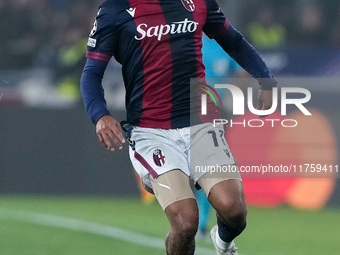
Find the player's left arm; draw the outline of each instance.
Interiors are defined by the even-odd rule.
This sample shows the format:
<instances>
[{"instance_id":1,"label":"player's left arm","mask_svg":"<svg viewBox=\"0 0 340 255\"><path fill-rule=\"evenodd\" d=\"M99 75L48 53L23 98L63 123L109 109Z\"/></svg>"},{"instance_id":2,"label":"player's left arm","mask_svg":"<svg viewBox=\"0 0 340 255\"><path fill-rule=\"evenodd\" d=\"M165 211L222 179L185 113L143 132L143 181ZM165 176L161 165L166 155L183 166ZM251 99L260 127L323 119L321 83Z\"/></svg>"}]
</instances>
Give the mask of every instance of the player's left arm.
<instances>
[{"instance_id":1,"label":"player's left arm","mask_svg":"<svg viewBox=\"0 0 340 255\"><path fill-rule=\"evenodd\" d=\"M236 30L224 16L215 0L210 0L208 6L207 5L208 13L207 21L202 30L212 39L215 39L218 44L245 70L253 77L258 80L260 87L258 98L258 103L257 108L260 110L270 109L272 102L272 88L277 86L277 82L267 66L256 50L243 36L240 32Z\"/></svg>"},{"instance_id":2,"label":"player's left arm","mask_svg":"<svg viewBox=\"0 0 340 255\"><path fill-rule=\"evenodd\" d=\"M245 70L253 77L257 79L259 83L260 87L258 94L257 110L266 110L271 108L272 104L272 88L277 86L277 82L267 66L253 46L235 29L229 24L228 29L216 35L215 39L224 50Z\"/></svg>"},{"instance_id":3,"label":"player's left arm","mask_svg":"<svg viewBox=\"0 0 340 255\"><path fill-rule=\"evenodd\" d=\"M271 108L272 104L272 89L268 90L266 90L260 89L258 95L257 109L260 110L267 110ZM260 117L266 117L261 115Z\"/></svg>"}]
</instances>

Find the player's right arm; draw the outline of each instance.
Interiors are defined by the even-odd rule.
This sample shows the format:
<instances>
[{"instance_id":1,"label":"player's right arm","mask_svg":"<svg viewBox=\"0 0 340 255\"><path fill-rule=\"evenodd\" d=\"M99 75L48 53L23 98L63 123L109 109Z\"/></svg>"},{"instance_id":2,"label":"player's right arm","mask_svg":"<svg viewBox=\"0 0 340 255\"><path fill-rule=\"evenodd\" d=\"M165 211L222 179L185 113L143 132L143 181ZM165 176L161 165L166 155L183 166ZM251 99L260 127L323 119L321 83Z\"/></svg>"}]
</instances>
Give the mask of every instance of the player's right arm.
<instances>
[{"instance_id":1,"label":"player's right arm","mask_svg":"<svg viewBox=\"0 0 340 255\"><path fill-rule=\"evenodd\" d=\"M92 122L96 124L96 131L99 141L108 149L114 151L115 147L121 149L122 145L125 141L123 137L121 128L119 122L112 117L107 107L106 102L104 96L104 90L102 86L102 79L108 62L93 59L89 58L87 61L83 71L80 84L81 92L83 99L84 104L86 111Z\"/></svg>"},{"instance_id":2,"label":"player's right arm","mask_svg":"<svg viewBox=\"0 0 340 255\"><path fill-rule=\"evenodd\" d=\"M116 148L122 149L122 145L125 141L123 137L121 128L119 122L112 117L107 107L104 95L104 90L102 86L102 80L108 63L112 55L115 37L113 28L114 24L106 18L108 14L107 9L104 7L99 10L92 30L89 38L87 52L87 59L81 78L80 85L83 101L87 114L92 122L96 124L96 132L100 142L109 150L113 150Z\"/></svg>"},{"instance_id":3,"label":"player's right arm","mask_svg":"<svg viewBox=\"0 0 340 255\"><path fill-rule=\"evenodd\" d=\"M117 120L116 120L110 115L103 115L98 121L96 125L96 131L99 141L109 150L113 151L116 149L114 148L122 149L122 144L125 143L125 139L123 138L122 131L120 124Z\"/></svg>"}]
</instances>

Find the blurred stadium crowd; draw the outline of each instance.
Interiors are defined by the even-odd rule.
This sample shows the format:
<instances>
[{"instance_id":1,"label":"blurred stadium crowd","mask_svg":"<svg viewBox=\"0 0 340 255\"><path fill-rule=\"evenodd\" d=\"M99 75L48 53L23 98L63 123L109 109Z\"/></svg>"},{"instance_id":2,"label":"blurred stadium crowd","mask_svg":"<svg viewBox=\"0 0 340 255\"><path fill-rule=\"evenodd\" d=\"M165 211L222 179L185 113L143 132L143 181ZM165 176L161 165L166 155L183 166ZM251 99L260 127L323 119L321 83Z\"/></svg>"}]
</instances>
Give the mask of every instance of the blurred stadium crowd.
<instances>
[{"instance_id":1,"label":"blurred stadium crowd","mask_svg":"<svg viewBox=\"0 0 340 255\"><path fill-rule=\"evenodd\" d=\"M258 0L245 4L241 10L243 19L241 27L246 36L254 45L260 49L268 48L273 49L280 47L299 44L303 44L306 47L340 47L340 2L336 0L320 1L310 0L287 0L283 2L266 0L262 1Z\"/></svg>"},{"instance_id":2,"label":"blurred stadium crowd","mask_svg":"<svg viewBox=\"0 0 340 255\"><path fill-rule=\"evenodd\" d=\"M28 68L34 65L41 65L52 64L56 57L57 52L66 47L74 45L86 37L91 26L92 26L97 7L101 1L73 0L74 1L54 0L0 0L0 24L3 37L2 44L0 51L1 56L0 69L13 69Z\"/></svg>"},{"instance_id":3,"label":"blurred stadium crowd","mask_svg":"<svg viewBox=\"0 0 340 255\"><path fill-rule=\"evenodd\" d=\"M45 83L60 88L66 96L80 98L76 88L79 84L79 79L85 60L86 41L99 5L103 0L0 0L0 24L2 35L0 51L0 74L2 78L0 82L0 88L8 85L8 80L17 85L21 81L18 77L21 72L34 69L38 70L41 77L41 70L45 70L48 74ZM254 0L250 1L242 0L219 0L222 8L231 21L259 51L272 50L280 50L293 46L332 48L340 48L340 2L336 0L287 0L283 2L274 0Z\"/></svg>"},{"instance_id":4,"label":"blurred stadium crowd","mask_svg":"<svg viewBox=\"0 0 340 255\"><path fill-rule=\"evenodd\" d=\"M97 8L102 0L13 0L0 0L0 23L2 34L2 45L0 49L0 69L13 69L28 68L34 65L56 65L58 54L62 50L75 45L86 38L92 25ZM294 44L302 44L316 46L340 47L340 4L339 0L315 1L293 0L280 1L256 0L243 4L242 0L238 2L240 14L237 19L237 27L258 49L273 49ZM228 14L228 5L234 4L232 0L219 0ZM76 61L72 59L63 61Z\"/></svg>"}]
</instances>

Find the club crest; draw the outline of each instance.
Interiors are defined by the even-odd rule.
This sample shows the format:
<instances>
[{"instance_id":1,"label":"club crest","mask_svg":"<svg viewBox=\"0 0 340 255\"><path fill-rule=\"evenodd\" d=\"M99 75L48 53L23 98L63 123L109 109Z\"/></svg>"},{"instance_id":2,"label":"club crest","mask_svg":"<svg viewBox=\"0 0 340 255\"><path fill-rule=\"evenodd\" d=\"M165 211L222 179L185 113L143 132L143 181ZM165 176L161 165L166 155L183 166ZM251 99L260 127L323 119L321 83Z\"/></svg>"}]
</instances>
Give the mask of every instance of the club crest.
<instances>
[{"instance_id":1,"label":"club crest","mask_svg":"<svg viewBox=\"0 0 340 255\"><path fill-rule=\"evenodd\" d=\"M156 150L155 149L153 153L153 157L154 163L158 166L163 166L165 163L165 157L161 150L157 149Z\"/></svg>"},{"instance_id":2,"label":"club crest","mask_svg":"<svg viewBox=\"0 0 340 255\"><path fill-rule=\"evenodd\" d=\"M193 12L195 9L195 5L193 1L194 0L181 0L181 1L183 5L188 11Z\"/></svg>"}]
</instances>

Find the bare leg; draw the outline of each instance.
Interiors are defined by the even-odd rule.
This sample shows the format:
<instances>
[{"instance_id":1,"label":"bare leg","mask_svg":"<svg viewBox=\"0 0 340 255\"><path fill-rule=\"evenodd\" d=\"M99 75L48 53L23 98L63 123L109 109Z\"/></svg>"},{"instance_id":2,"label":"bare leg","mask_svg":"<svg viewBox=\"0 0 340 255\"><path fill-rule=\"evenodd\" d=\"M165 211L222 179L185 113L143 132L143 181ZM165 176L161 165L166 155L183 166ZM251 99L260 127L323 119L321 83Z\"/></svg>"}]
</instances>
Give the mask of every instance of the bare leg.
<instances>
[{"instance_id":1,"label":"bare leg","mask_svg":"<svg viewBox=\"0 0 340 255\"><path fill-rule=\"evenodd\" d=\"M195 250L195 235L197 231L198 225L198 211L197 204L195 199L190 198L178 201L168 206L165 210L167 216L171 226L171 228L166 238L165 242L167 251L169 255L193 255Z\"/></svg>"},{"instance_id":2,"label":"bare leg","mask_svg":"<svg viewBox=\"0 0 340 255\"><path fill-rule=\"evenodd\" d=\"M227 180L218 183L212 187L209 194L208 199L217 212L217 217L218 221L221 225L225 226L225 231L224 236L226 240L223 241L229 242L232 241L235 237L241 233L245 227L246 223L246 219L247 211L245 202L243 188L241 180Z\"/></svg>"}]
</instances>

